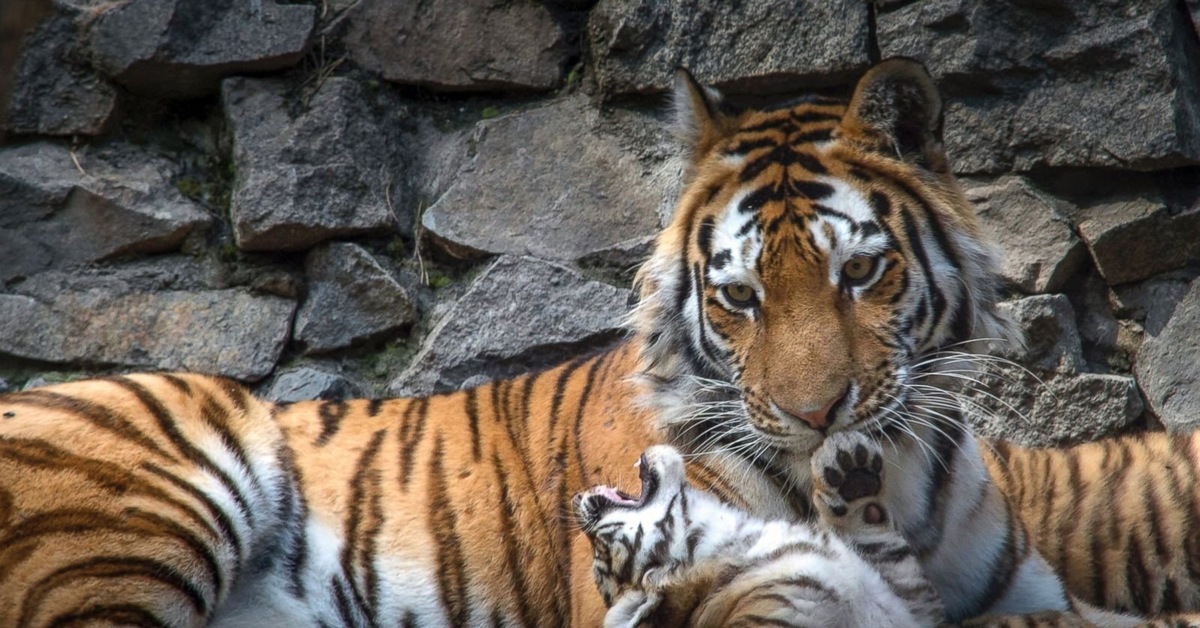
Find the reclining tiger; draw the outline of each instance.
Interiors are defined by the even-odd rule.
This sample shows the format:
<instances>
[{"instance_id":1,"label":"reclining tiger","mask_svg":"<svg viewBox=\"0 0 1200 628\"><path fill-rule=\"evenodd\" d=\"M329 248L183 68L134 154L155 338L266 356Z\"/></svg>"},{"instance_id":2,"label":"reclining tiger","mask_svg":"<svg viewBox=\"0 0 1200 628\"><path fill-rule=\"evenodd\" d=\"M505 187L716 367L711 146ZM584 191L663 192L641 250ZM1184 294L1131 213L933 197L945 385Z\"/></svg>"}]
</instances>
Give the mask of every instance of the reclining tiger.
<instances>
[{"instance_id":1,"label":"reclining tiger","mask_svg":"<svg viewBox=\"0 0 1200 628\"><path fill-rule=\"evenodd\" d=\"M626 342L541 372L428 398L267 404L233 381L193 374L137 374L63 384L0 396L0 627L91 625L181 626L596 625L606 608L591 579L588 541L571 527L571 495L602 480L629 486L628 453L666 442L688 452L688 476L697 486L760 518L810 520L809 459L828 434L856 430L881 439L888 472L885 505L937 589L951 622L978 615L1070 609L1067 591L1103 606L1153 614L1200 607L1195 442L1157 434L1055 452L999 447L999 455L983 454L944 391L989 339L1013 337L1013 327L997 312L998 265L939 145L942 101L928 73L916 62L893 58L867 71L848 102L806 97L780 108L735 110L681 71L676 81L677 128L690 156L685 191L637 279L641 295Z\"/></svg>"}]
</instances>

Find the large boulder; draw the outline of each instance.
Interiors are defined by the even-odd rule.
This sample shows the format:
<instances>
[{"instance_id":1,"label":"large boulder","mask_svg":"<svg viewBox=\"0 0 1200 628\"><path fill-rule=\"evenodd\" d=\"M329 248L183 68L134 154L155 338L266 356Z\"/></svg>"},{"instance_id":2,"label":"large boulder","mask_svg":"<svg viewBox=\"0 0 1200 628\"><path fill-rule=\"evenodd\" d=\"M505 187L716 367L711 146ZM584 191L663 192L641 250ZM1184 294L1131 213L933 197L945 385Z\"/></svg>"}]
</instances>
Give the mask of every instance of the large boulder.
<instances>
[{"instance_id":1,"label":"large boulder","mask_svg":"<svg viewBox=\"0 0 1200 628\"><path fill-rule=\"evenodd\" d=\"M1026 179L1019 177L1003 177L995 182L966 189L967 196L974 204L987 234L1002 247L1003 255L1002 269L1005 277L1026 292L1041 293L1058 291L1086 257L1085 249L1077 237L1063 208L1064 203L1034 188Z\"/></svg>"},{"instance_id":2,"label":"large boulder","mask_svg":"<svg viewBox=\"0 0 1200 628\"><path fill-rule=\"evenodd\" d=\"M0 113L0 127L16 134L65 136L80 135L97 135L107 130L114 121L119 101L117 88L89 65L76 23L76 12L57 2L53 13L24 40L22 52L17 60L8 102L0 102L0 107L7 105L7 110Z\"/></svg>"},{"instance_id":3,"label":"large boulder","mask_svg":"<svg viewBox=\"0 0 1200 628\"><path fill-rule=\"evenodd\" d=\"M472 138L459 148L467 156L458 161L458 170L447 190L423 213L422 227L460 258L502 253L529 254L550 259L571 260L658 231L660 207L672 203L674 180L678 178L678 165L643 157L635 146L582 97L570 97L540 107L480 122ZM658 123L639 119L635 122L643 127Z\"/></svg>"},{"instance_id":4,"label":"large boulder","mask_svg":"<svg viewBox=\"0 0 1200 628\"><path fill-rule=\"evenodd\" d=\"M0 150L0 230L0 282L52 268L59 268L134 253L157 253L177 249L189 234L206 229L214 219L200 207L184 197L171 182L177 170L171 162L127 145L115 144L75 156L84 170L78 169L68 149L56 143L40 142Z\"/></svg>"},{"instance_id":5,"label":"large boulder","mask_svg":"<svg viewBox=\"0 0 1200 628\"><path fill-rule=\"evenodd\" d=\"M174 370L181 369L218 374L253 382L269 374L288 340L295 302L278 297L254 294L243 288L211 289L172 289L168 287L147 287L142 279L117 273L105 276L81 275L52 271L35 276L17 285L13 294L0 294L0 353L43 362Z\"/></svg>"},{"instance_id":6,"label":"large boulder","mask_svg":"<svg viewBox=\"0 0 1200 628\"><path fill-rule=\"evenodd\" d=\"M1073 0L1049 3L979 0L928 0L885 7L877 19L878 43L884 56L903 55L927 62L948 97L946 112L946 143L954 168L960 172L1026 170L1040 166L1072 166L1153 169L1200 162L1200 59L1190 23L1178 3L1170 0Z\"/></svg>"},{"instance_id":7,"label":"large boulder","mask_svg":"<svg viewBox=\"0 0 1200 628\"><path fill-rule=\"evenodd\" d=\"M288 68L299 61L308 49L316 20L316 6L261 0L137 0L132 2L107 3L95 9L90 30L90 51L95 64L113 79L134 91L157 97L193 97L216 91L221 79L227 76Z\"/></svg>"},{"instance_id":8,"label":"large boulder","mask_svg":"<svg viewBox=\"0 0 1200 628\"><path fill-rule=\"evenodd\" d=\"M1179 268L1200 258L1200 198L1170 203L1157 189L1119 193L1081 208L1078 229L1099 271L1111 286L1136 281Z\"/></svg>"},{"instance_id":9,"label":"large boulder","mask_svg":"<svg viewBox=\"0 0 1200 628\"><path fill-rule=\"evenodd\" d=\"M384 337L412 324L415 319L414 307L405 289L362 247L351 243L328 243L315 248L308 253L305 264L308 281L308 294L297 314L294 336L306 353L322 353L346 348Z\"/></svg>"},{"instance_id":10,"label":"large boulder","mask_svg":"<svg viewBox=\"0 0 1200 628\"><path fill-rule=\"evenodd\" d=\"M506 0L464 0L428 3L363 0L347 10L348 29L344 42L352 60L394 82L422 85L442 90L551 89L558 85L571 50L568 33L546 7L537 2L513 2Z\"/></svg>"},{"instance_id":11,"label":"large boulder","mask_svg":"<svg viewBox=\"0 0 1200 628\"><path fill-rule=\"evenodd\" d=\"M631 295L630 291L586 279L568 267L528 257L504 256L489 266L457 303L432 329L409 368L392 382L390 391L397 395L425 394L456 389L473 376L484 375L471 383L491 378L507 377L552 364L588 348L611 342L616 338Z\"/></svg>"},{"instance_id":12,"label":"large boulder","mask_svg":"<svg viewBox=\"0 0 1200 628\"><path fill-rule=\"evenodd\" d=\"M393 162L388 129L374 116L363 88L350 78L329 78L305 106L290 101L288 83L272 79L231 78L222 84L222 102L232 130L235 177L230 210L238 246L245 250L299 250L331 237L389 230L396 223L387 201L397 165Z\"/></svg>"},{"instance_id":13,"label":"large boulder","mask_svg":"<svg viewBox=\"0 0 1200 628\"><path fill-rule=\"evenodd\" d=\"M656 93L670 86L675 68L687 67L699 80L735 91L788 90L845 82L869 65L870 30L867 3L856 0L807 0L782 4L768 0L751 0L733 3L720 0L601 0L591 13L588 26L588 38L599 85L607 93Z\"/></svg>"},{"instance_id":14,"label":"large boulder","mask_svg":"<svg viewBox=\"0 0 1200 628\"><path fill-rule=\"evenodd\" d=\"M1146 339L1138 352L1135 371L1139 383L1153 412L1170 430L1191 431L1200 427L1200 327L1200 280L1192 282L1190 288L1159 333Z\"/></svg>"}]
</instances>

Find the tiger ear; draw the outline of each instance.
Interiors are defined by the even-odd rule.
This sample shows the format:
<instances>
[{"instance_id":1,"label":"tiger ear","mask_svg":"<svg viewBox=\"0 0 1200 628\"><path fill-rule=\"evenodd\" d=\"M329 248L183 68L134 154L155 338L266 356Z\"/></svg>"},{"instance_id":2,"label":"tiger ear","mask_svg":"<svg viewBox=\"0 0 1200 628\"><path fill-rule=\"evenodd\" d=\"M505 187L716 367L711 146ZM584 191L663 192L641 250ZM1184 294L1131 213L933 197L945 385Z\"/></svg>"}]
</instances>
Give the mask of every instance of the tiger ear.
<instances>
[{"instance_id":1,"label":"tiger ear","mask_svg":"<svg viewBox=\"0 0 1200 628\"><path fill-rule=\"evenodd\" d=\"M858 82L839 131L841 137L864 148L894 155L901 159L936 169L944 160L941 143L943 114L943 104L939 91L925 66L912 58L894 57L876 64Z\"/></svg>"},{"instance_id":2,"label":"tiger ear","mask_svg":"<svg viewBox=\"0 0 1200 628\"><path fill-rule=\"evenodd\" d=\"M726 134L729 118L723 111L724 103L723 96L716 89L700 84L685 68L677 68L673 84L672 105L674 116L674 133L684 148L691 163L697 162Z\"/></svg>"}]
</instances>

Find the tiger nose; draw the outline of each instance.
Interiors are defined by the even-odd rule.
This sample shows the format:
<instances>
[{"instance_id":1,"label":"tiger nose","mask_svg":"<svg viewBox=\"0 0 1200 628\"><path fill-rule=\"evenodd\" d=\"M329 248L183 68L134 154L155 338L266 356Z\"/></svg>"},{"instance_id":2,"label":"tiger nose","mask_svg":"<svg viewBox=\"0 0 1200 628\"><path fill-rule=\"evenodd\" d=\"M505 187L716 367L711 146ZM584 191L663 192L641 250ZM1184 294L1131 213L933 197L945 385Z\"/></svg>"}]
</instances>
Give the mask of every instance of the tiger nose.
<instances>
[{"instance_id":1,"label":"tiger nose","mask_svg":"<svg viewBox=\"0 0 1200 628\"><path fill-rule=\"evenodd\" d=\"M829 426L829 416L834 407L838 405L845 396L845 390L835 396L822 406L815 410L805 411L786 411L790 414L800 419L815 429L823 429Z\"/></svg>"}]
</instances>

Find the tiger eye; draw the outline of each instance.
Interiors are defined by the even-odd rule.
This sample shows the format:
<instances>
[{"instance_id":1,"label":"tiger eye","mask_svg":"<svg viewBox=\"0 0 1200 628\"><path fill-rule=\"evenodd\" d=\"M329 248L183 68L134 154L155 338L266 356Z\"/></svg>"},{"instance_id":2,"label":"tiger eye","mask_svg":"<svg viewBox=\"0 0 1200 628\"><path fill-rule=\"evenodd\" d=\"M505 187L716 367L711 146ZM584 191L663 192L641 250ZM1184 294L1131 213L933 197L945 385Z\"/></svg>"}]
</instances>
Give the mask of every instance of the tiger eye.
<instances>
[{"instance_id":1,"label":"tiger eye","mask_svg":"<svg viewBox=\"0 0 1200 628\"><path fill-rule=\"evenodd\" d=\"M848 279L852 281L860 281L867 278L870 274L874 265L874 259L866 256L856 256L847 261L843 267L843 275Z\"/></svg>"},{"instance_id":2,"label":"tiger eye","mask_svg":"<svg viewBox=\"0 0 1200 628\"><path fill-rule=\"evenodd\" d=\"M744 307L752 304L756 298L756 294L753 288L746 284L736 283L726 285L721 288L723 295L727 301L736 306Z\"/></svg>"}]
</instances>

